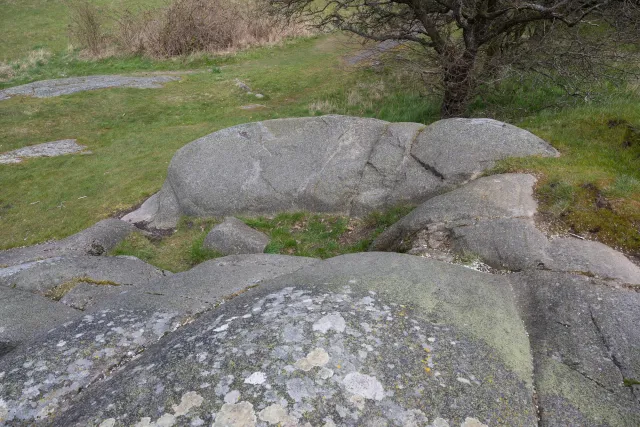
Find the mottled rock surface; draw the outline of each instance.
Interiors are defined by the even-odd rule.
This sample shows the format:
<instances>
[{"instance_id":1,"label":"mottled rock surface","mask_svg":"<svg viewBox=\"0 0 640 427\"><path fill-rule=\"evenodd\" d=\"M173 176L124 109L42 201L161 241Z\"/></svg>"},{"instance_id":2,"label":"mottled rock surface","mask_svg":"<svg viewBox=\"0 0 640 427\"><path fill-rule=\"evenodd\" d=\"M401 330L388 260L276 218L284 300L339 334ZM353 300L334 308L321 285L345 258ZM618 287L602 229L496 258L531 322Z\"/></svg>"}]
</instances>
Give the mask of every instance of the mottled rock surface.
<instances>
[{"instance_id":1,"label":"mottled rock surface","mask_svg":"<svg viewBox=\"0 0 640 427\"><path fill-rule=\"evenodd\" d=\"M612 288L602 281L580 275L539 271L515 274L512 279L513 284L530 338L534 359L535 383L543 426L635 426L640 418L640 387L630 385L640 377L640 293L630 290Z\"/></svg>"},{"instance_id":2,"label":"mottled rock surface","mask_svg":"<svg viewBox=\"0 0 640 427\"><path fill-rule=\"evenodd\" d=\"M136 229L133 225L127 222L111 218L100 221L94 225L78 233L64 239L33 246L0 251L0 268L12 266L29 262L68 255L91 255L95 256L104 255Z\"/></svg>"},{"instance_id":3,"label":"mottled rock surface","mask_svg":"<svg viewBox=\"0 0 640 427\"><path fill-rule=\"evenodd\" d=\"M356 216L401 203L420 203L437 194L476 176L496 160L511 156L540 155L548 156L557 154L548 144L529 133L511 126L500 124L499 131L493 130L500 122L455 121L455 126L438 122L427 127L414 123L389 123L378 120L341 116L325 116L309 118L282 119L242 125L222 130L190 143L178 151L170 163L167 180L160 192L151 198L137 211L123 218L131 222L145 222L156 228L172 228L182 214L197 216L219 216L241 214L266 214L287 211L333 212ZM456 141L464 141L464 161L460 162L448 152L450 141L442 137L442 126L446 129L473 129L465 133L469 140L459 136ZM480 134L484 139L472 139ZM491 129L482 132L483 126Z\"/></svg>"},{"instance_id":4,"label":"mottled rock surface","mask_svg":"<svg viewBox=\"0 0 640 427\"><path fill-rule=\"evenodd\" d=\"M61 324L77 316L80 312L35 294L17 289L12 289L0 286L0 358L17 346L40 333L49 330L56 325Z\"/></svg>"},{"instance_id":5,"label":"mottled rock surface","mask_svg":"<svg viewBox=\"0 0 640 427\"><path fill-rule=\"evenodd\" d=\"M0 90L0 101L8 99L14 96L27 96L41 98L53 97L72 94L78 92L117 87L134 88L144 89L151 88L161 88L163 84L172 81L179 80L179 77L173 76L156 76L134 77L114 75L101 75L97 76L78 77L50 80L44 80Z\"/></svg>"},{"instance_id":6,"label":"mottled rock surface","mask_svg":"<svg viewBox=\"0 0 640 427\"><path fill-rule=\"evenodd\" d=\"M248 226L239 219L232 217L227 217L222 223L215 226L206 236L203 243L203 247L219 252L226 255L263 253L270 240L267 235Z\"/></svg>"},{"instance_id":7,"label":"mottled rock surface","mask_svg":"<svg viewBox=\"0 0 640 427\"><path fill-rule=\"evenodd\" d=\"M5 153L0 154L0 164L13 164L22 162L23 158L44 157L52 157L83 152L88 147L77 144L77 140L72 139L44 143L25 147Z\"/></svg>"},{"instance_id":8,"label":"mottled rock surface","mask_svg":"<svg viewBox=\"0 0 640 427\"><path fill-rule=\"evenodd\" d=\"M431 425L494 425L537 425L531 385L532 368L527 337L504 278L490 276L457 267L405 255L387 254L360 254L335 258L263 284L210 311L151 347L106 381L95 382L64 411L59 407L52 411L51 425L67 426L108 425L273 425ZM21 390L3 393L10 417L15 415L16 398L26 400ZM4 374L11 385L28 370ZM28 415L36 412L29 406L22 406ZM35 354L30 360L37 366L39 357ZM482 293L484 304L474 304ZM74 368L81 362L68 359Z\"/></svg>"}]
</instances>

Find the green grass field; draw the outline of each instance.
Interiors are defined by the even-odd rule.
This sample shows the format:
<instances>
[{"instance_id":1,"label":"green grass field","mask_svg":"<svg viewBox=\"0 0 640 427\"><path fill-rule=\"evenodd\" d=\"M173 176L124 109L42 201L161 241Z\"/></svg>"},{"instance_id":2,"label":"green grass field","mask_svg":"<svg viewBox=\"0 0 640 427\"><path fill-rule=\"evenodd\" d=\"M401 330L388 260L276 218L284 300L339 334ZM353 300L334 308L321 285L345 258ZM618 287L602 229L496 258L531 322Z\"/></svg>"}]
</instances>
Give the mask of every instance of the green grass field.
<instances>
[{"instance_id":1,"label":"green grass field","mask_svg":"<svg viewBox=\"0 0 640 427\"><path fill-rule=\"evenodd\" d=\"M177 149L196 138L232 125L265 119L335 113L375 117L386 120L430 123L438 119L438 99L423 95L421 83L408 78L392 64L381 70L347 68L342 58L360 48L342 36L328 35L290 41L277 46L258 48L226 56L199 56L160 61L141 58L110 58L93 61L81 60L75 52L67 52L65 4L61 1L30 0L22 2L2 0L0 58L15 60L27 57L33 48L46 47L53 55L20 71L13 79L0 83L0 88L42 79L95 74L194 71L158 90L110 89L46 99L19 97L0 102L0 152L58 139L75 138L93 153L88 155L29 160L17 165L0 165L0 250L62 238L137 204L161 188L169 161ZM538 191L543 219L555 227L602 241L640 256L640 133L640 99L637 88L612 88L597 102L541 109L555 102L558 94L545 87L504 87L496 90L491 99L477 99L472 106L473 116L491 116L524 127L552 143L563 155L556 159L521 159L502 162L493 172L528 171L540 176ZM282 235L296 220L246 219L265 231L282 234L270 251L303 255L328 256L355 249L361 243L335 244L346 224L344 219L325 219L338 222L329 234L310 227L318 221L303 220L309 237ZM130 241L118 249L177 270L212 256L194 249L194 244L213 223L204 221L195 228L183 226L175 236L162 242ZM267 96L258 101L235 87L238 78ZM253 110L239 109L245 104L264 104L264 108ZM146 0L135 4L156 6L162 2Z\"/></svg>"}]
</instances>

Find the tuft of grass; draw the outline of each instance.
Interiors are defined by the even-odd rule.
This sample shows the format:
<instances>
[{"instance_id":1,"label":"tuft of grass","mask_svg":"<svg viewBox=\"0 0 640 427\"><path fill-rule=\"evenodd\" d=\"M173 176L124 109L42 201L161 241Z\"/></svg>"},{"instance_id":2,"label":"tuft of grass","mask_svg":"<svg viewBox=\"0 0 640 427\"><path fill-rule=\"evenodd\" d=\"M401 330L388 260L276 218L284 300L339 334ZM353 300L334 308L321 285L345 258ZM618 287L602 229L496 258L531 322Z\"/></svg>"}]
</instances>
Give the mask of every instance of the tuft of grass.
<instances>
[{"instance_id":1,"label":"tuft of grass","mask_svg":"<svg viewBox=\"0 0 640 427\"><path fill-rule=\"evenodd\" d=\"M624 386L628 387L632 387L638 385L640 385L640 380L629 378L624 378L623 380Z\"/></svg>"},{"instance_id":2,"label":"tuft of grass","mask_svg":"<svg viewBox=\"0 0 640 427\"><path fill-rule=\"evenodd\" d=\"M218 221L210 218L197 218L183 217L179 223L174 233L168 236L146 235L140 232L131 234L115 248L111 251L109 255L127 255L134 256L159 268L174 272L185 271L202 262L222 255L212 250L203 249L202 243L207 234Z\"/></svg>"}]
</instances>

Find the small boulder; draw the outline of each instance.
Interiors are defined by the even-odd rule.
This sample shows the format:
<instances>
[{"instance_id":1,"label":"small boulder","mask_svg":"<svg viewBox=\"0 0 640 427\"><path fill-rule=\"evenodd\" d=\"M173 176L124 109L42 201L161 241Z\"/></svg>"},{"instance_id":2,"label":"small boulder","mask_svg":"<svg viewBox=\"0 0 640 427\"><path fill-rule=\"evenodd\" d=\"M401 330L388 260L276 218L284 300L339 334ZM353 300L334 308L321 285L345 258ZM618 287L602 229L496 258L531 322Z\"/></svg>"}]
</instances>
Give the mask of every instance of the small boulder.
<instances>
[{"instance_id":1,"label":"small boulder","mask_svg":"<svg viewBox=\"0 0 640 427\"><path fill-rule=\"evenodd\" d=\"M206 249L214 250L226 255L252 254L263 253L270 240L267 235L248 226L238 219L233 217L226 217L224 222L214 227L205 238L203 245Z\"/></svg>"}]
</instances>

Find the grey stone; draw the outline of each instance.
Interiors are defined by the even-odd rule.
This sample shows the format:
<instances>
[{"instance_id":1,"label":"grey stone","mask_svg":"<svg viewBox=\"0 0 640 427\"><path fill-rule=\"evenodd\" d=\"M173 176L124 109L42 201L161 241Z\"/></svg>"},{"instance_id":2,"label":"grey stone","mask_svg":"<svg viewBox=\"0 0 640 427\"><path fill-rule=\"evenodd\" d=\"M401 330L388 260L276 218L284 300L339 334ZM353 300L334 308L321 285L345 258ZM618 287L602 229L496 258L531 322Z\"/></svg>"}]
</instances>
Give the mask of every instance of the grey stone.
<instances>
[{"instance_id":1,"label":"grey stone","mask_svg":"<svg viewBox=\"0 0 640 427\"><path fill-rule=\"evenodd\" d=\"M160 192L145 203L140 211L123 218L129 222L145 221L155 228L173 228L181 215L204 216L251 215L303 210L347 214L356 216L403 203L420 203L462 182L457 171L448 178L433 167L425 154L435 146L447 152L449 143L433 133L435 140L424 135L425 126L414 123L390 123L377 120L342 116L326 116L309 118L281 119L242 125L222 130L195 141L180 149L171 161L166 182ZM542 155L556 154L544 143L538 140L535 144L512 137L500 139L499 149L489 144L469 144L464 156L477 157L478 162L464 161L465 176L469 179L491 164L488 159L495 160L509 155L508 144L514 144L513 155L537 154ZM432 154L443 163L446 155Z\"/></svg>"},{"instance_id":2,"label":"grey stone","mask_svg":"<svg viewBox=\"0 0 640 427\"><path fill-rule=\"evenodd\" d=\"M11 267L0 269L0 286L11 287L25 290L36 293L44 293L60 285L74 281L82 281L86 279L96 282L108 282L121 285L142 285L162 277L167 273L134 257L122 257L68 256L32 262Z\"/></svg>"},{"instance_id":3,"label":"grey stone","mask_svg":"<svg viewBox=\"0 0 640 427\"><path fill-rule=\"evenodd\" d=\"M640 390L636 389L635 397L632 388L623 386L623 379L640 379L640 294L631 290L611 288L601 281L579 275L541 271L526 272L510 276L520 305L530 338L534 359L535 383L543 426L636 426L640 417Z\"/></svg>"},{"instance_id":4,"label":"grey stone","mask_svg":"<svg viewBox=\"0 0 640 427\"><path fill-rule=\"evenodd\" d=\"M66 305L75 309L83 311L91 307L95 307L96 306L110 297L119 293L126 291L127 285L121 285L118 286L105 284L106 285L101 285L84 282L80 282L69 291L60 299L60 303Z\"/></svg>"},{"instance_id":5,"label":"grey stone","mask_svg":"<svg viewBox=\"0 0 640 427\"><path fill-rule=\"evenodd\" d=\"M267 235L248 226L239 219L232 217L226 217L224 222L215 226L207 235L203 243L203 247L209 249L214 250L226 255L263 253L270 240Z\"/></svg>"},{"instance_id":6,"label":"grey stone","mask_svg":"<svg viewBox=\"0 0 640 427\"><path fill-rule=\"evenodd\" d=\"M0 287L0 358L11 350L40 333L47 331L58 325L77 317L80 312L64 305L22 290ZM0 416L0 425L3 420Z\"/></svg>"},{"instance_id":7,"label":"grey stone","mask_svg":"<svg viewBox=\"0 0 640 427\"><path fill-rule=\"evenodd\" d=\"M104 255L134 231L135 227L127 222L116 219L105 219L86 229L65 239L28 247L18 248L0 251L0 267L8 267L44 259L70 255Z\"/></svg>"},{"instance_id":8,"label":"grey stone","mask_svg":"<svg viewBox=\"0 0 640 427\"><path fill-rule=\"evenodd\" d=\"M90 382L78 393L78 384L73 384L61 392L64 381L85 384L97 365L104 366L103 358L84 359L85 349L70 357L47 342L31 350L28 358L22 354L0 361L0 372L5 372L0 394L5 403L8 421L17 426L31 424L36 413L51 414L46 423L54 426L105 425L133 425L137 423L168 422L178 425L200 424L219 425L242 419L251 426L260 421L322 425L424 425L437 417L453 426L474 421L488 425L537 425L531 381L532 371L528 340L505 278L478 273L467 269L405 255L368 253L344 256L322 262L265 283L209 311L154 345L149 341L145 351L135 360L124 359L123 368L107 372L108 380ZM78 346L73 337L82 332L92 338L105 327L96 315L89 324L73 325L64 330L68 347ZM104 318L121 332L100 336L109 343L129 333L130 323L112 319L110 311ZM312 329L314 324L327 315L344 320L345 328ZM291 344L281 332L290 324L303 329L302 340ZM21 367L26 362L41 367L27 376L33 369ZM318 375L323 370L333 375Z\"/></svg>"},{"instance_id":9,"label":"grey stone","mask_svg":"<svg viewBox=\"0 0 640 427\"><path fill-rule=\"evenodd\" d=\"M640 268L634 264L619 252L599 242L569 238L560 238L552 240L549 252L551 261L548 267L553 270L578 272L590 274L607 279L616 279L628 284L640 285Z\"/></svg>"},{"instance_id":10,"label":"grey stone","mask_svg":"<svg viewBox=\"0 0 640 427\"><path fill-rule=\"evenodd\" d=\"M133 288L128 288L112 299L100 305L97 309L112 308L120 309L169 311L183 313L197 313L214 306L223 301L225 297L241 292L263 281L290 273L319 261L312 258L265 254L254 254L250 255L235 255L209 260L185 272L179 273Z\"/></svg>"},{"instance_id":11,"label":"grey stone","mask_svg":"<svg viewBox=\"0 0 640 427\"><path fill-rule=\"evenodd\" d=\"M437 173L450 182L458 184L475 178L485 170L494 166L496 160L508 157L521 157L538 155L545 156L559 156L558 152L546 142L529 132L509 124L490 119L473 119L454 118L439 121L428 126L419 136L411 152L417 159L433 168Z\"/></svg>"},{"instance_id":12,"label":"grey stone","mask_svg":"<svg viewBox=\"0 0 640 427\"><path fill-rule=\"evenodd\" d=\"M112 75L77 77L60 79L39 81L2 90L0 90L0 101L8 99L14 96L28 96L40 98L45 98L71 94L77 92L119 87L144 89L151 88L161 88L163 84L172 81L179 80L178 76L154 76L136 77Z\"/></svg>"},{"instance_id":13,"label":"grey stone","mask_svg":"<svg viewBox=\"0 0 640 427\"><path fill-rule=\"evenodd\" d=\"M475 225L454 228L452 231L455 250L460 253L465 253L479 256L483 261L492 267L499 269L520 270L535 268L544 268L551 264L547 251L549 243L545 235L538 230L530 219L507 218L483 221Z\"/></svg>"},{"instance_id":14,"label":"grey stone","mask_svg":"<svg viewBox=\"0 0 640 427\"><path fill-rule=\"evenodd\" d=\"M8 152L0 154L0 164L11 164L20 163L24 158L45 157L52 157L82 152L88 147L79 145L75 139L69 139L50 142L29 146Z\"/></svg>"},{"instance_id":15,"label":"grey stone","mask_svg":"<svg viewBox=\"0 0 640 427\"><path fill-rule=\"evenodd\" d=\"M532 175L524 174L503 174L481 178L453 191L434 197L419 206L406 216L383 232L373 243L371 249L376 250L398 250L410 243L416 233L436 224L440 228L452 228L467 225L473 225L479 221L500 218L532 218L537 210L537 204L533 196L533 186L536 180Z\"/></svg>"}]
</instances>

